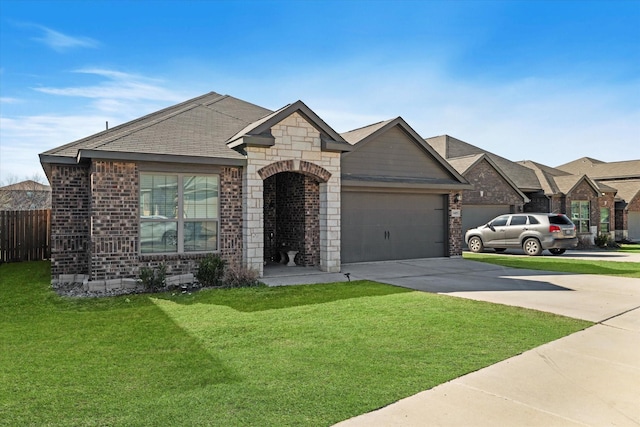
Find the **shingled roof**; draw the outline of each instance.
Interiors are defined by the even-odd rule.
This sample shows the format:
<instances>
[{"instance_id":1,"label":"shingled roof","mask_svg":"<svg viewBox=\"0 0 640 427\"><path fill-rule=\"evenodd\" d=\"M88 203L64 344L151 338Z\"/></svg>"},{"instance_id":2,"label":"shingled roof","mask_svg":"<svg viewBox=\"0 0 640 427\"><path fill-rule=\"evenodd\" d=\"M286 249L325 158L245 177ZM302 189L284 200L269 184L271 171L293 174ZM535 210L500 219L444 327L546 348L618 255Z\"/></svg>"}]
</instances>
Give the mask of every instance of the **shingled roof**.
<instances>
[{"instance_id":1,"label":"shingled roof","mask_svg":"<svg viewBox=\"0 0 640 427\"><path fill-rule=\"evenodd\" d=\"M177 160L180 156L238 161L243 160L244 156L226 145L226 141L244 127L272 113L272 111L227 95L211 92L79 140L47 151L40 155L42 164L59 163L75 163L85 157L142 158L154 155L156 160L161 158Z\"/></svg>"},{"instance_id":2,"label":"shingled roof","mask_svg":"<svg viewBox=\"0 0 640 427\"><path fill-rule=\"evenodd\" d=\"M594 179L600 180L604 180L630 178L640 178L640 160L633 160L613 162L604 162L586 157L567 163L556 168L573 174L586 174Z\"/></svg>"},{"instance_id":3,"label":"shingled roof","mask_svg":"<svg viewBox=\"0 0 640 427\"><path fill-rule=\"evenodd\" d=\"M531 169L512 161L448 135L435 136L424 140L429 144L442 156L448 160L460 157L482 154L487 155L520 190L526 192L533 191L537 191L542 189L535 172Z\"/></svg>"}]
</instances>

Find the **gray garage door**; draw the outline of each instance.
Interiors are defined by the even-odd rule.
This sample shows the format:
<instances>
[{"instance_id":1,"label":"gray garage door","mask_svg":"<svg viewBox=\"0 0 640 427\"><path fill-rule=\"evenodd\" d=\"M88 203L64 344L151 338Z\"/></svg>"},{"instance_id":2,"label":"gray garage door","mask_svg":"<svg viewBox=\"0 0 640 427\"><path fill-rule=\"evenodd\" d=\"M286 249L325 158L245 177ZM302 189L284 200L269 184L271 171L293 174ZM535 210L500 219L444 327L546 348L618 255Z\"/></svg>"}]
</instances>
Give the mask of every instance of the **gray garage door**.
<instances>
[{"instance_id":1,"label":"gray garage door","mask_svg":"<svg viewBox=\"0 0 640 427\"><path fill-rule=\"evenodd\" d=\"M462 212L462 225L463 235L469 228L473 228L486 223L497 216L510 213L510 205L463 205Z\"/></svg>"},{"instance_id":2,"label":"gray garage door","mask_svg":"<svg viewBox=\"0 0 640 427\"><path fill-rule=\"evenodd\" d=\"M350 192L346 191L342 193L341 255L342 263L355 262L440 257L445 256L447 235L445 209L445 195L406 193Z\"/></svg>"},{"instance_id":3,"label":"gray garage door","mask_svg":"<svg viewBox=\"0 0 640 427\"><path fill-rule=\"evenodd\" d=\"M635 241L640 241L640 212L632 212L634 211L628 213L628 239Z\"/></svg>"}]
</instances>

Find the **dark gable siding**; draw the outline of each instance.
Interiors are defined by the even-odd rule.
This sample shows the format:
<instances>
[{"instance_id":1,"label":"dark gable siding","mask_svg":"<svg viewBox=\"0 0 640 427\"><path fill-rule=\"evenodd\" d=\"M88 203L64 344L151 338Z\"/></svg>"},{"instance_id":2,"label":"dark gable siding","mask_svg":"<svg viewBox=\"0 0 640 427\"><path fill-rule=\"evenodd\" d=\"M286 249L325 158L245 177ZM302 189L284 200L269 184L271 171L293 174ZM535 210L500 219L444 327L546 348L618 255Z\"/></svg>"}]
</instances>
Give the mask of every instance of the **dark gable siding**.
<instances>
[{"instance_id":1,"label":"dark gable siding","mask_svg":"<svg viewBox=\"0 0 640 427\"><path fill-rule=\"evenodd\" d=\"M451 179L450 173L424 149L420 147L402 130L397 125L373 140L369 141L351 153L342 157L342 170L343 174L378 176L407 177L432 178Z\"/></svg>"}]
</instances>

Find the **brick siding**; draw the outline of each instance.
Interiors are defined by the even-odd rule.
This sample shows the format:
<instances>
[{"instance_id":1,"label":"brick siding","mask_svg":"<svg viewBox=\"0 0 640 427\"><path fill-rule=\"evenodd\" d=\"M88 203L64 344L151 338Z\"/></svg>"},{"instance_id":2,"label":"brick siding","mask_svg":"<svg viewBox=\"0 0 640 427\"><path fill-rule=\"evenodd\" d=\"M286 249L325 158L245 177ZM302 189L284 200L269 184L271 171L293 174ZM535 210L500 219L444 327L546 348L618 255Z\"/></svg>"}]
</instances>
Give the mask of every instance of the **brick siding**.
<instances>
[{"instance_id":1,"label":"brick siding","mask_svg":"<svg viewBox=\"0 0 640 427\"><path fill-rule=\"evenodd\" d=\"M89 171L87 167L76 165L70 166L52 165L50 180L52 191L51 229L51 271L52 277L57 277L61 274L89 274L89 229L90 219L89 215L90 201Z\"/></svg>"},{"instance_id":2,"label":"brick siding","mask_svg":"<svg viewBox=\"0 0 640 427\"><path fill-rule=\"evenodd\" d=\"M462 216L454 217L450 214L453 209L462 209L462 203L464 199L460 200L457 202L454 201L457 192L453 191L449 193L448 200L448 225L449 229L448 238L448 247L449 249L448 256L461 256L463 243Z\"/></svg>"},{"instance_id":3,"label":"brick siding","mask_svg":"<svg viewBox=\"0 0 640 427\"><path fill-rule=\"evenodd\" d=\"M465 173L464 177L473 185L473 189L463 191L463 203L469 205L506 205L522 207L524 203L522 196L485 160L480 162Z\"/></svg>"},{"instance_id":4,"label":"brick siding","mask_svg":"<svg viewBox=\"0 0 640 427\"><path fill-rule=\"evenodd\" d=\"M137 276L138 258L139 213L138 186L139 178L137 164L128 162L100 161L93 161L91 169L91 260L90 276L91 280L100 280L122 278L133 278Z\"/></svg>"}]
</instances>

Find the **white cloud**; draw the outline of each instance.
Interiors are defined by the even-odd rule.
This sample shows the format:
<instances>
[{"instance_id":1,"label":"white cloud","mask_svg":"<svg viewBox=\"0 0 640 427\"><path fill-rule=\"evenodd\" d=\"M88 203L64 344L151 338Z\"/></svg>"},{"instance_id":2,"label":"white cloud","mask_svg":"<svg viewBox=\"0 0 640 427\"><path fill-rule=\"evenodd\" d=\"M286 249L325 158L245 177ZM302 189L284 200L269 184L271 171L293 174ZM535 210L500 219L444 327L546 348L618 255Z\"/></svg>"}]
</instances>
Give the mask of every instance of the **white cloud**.
<instances>
[{"instance_id":1,"label":"white cloud","mask_svg":"<svg viewBox=\"0 0 640 427\"><path fill-rule=\"evenodd\" d=\"M21 102L21 100L17 98L7 97L0 97L0 103L5 104L16 104Z\"/></svg>"},{"instance_id":2,"label":"white cloud","mask_svg":"<svg viewBox=\"0 0 640 427\"><path fill-rule=\"evenodd\" d=\"M119 100L147 100L177 102L184 99L183 95L172 91L161 86L162 81L134 74L105 69L93 68L77 69L76 73L88 74L106 78L107 80L95 85L59 88L51 87L43 87L33 88L37 91L53 95L99 99L96 105L113 105Z\"/></svg>"},{"instance_id":3,"label":"white cloud","mask_svg":"<svg viewBox=\"0 0 640 427\"><path fill-rule=\"evenodd\" d=\"M99 42L93 39L86 37L70 36L41 25L35 24L28 24L28 26L39 29L42 33L42 37L35 37L34 40L38 41L59 52L63 52L77 48L96 48L99 46Z\"/></svg>"}]
</instances>

